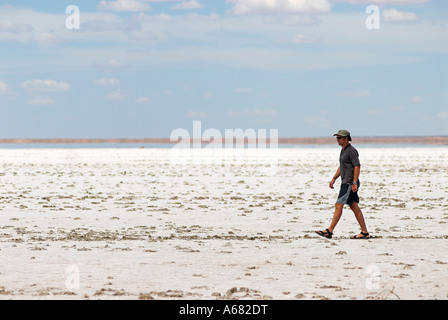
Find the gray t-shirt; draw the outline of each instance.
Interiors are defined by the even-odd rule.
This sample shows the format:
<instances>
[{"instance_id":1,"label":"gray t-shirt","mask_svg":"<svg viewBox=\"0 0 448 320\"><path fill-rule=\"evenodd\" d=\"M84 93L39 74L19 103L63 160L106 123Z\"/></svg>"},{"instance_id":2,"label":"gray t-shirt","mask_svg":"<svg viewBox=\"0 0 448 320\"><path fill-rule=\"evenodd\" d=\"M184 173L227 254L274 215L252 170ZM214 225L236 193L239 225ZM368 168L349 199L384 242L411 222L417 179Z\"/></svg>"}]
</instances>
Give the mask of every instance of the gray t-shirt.
<instances>
[{"instance_id":1,"label":"gray t-shirt","mask_svg":"<svg viewBox=\"0 0 448 320\"><path fill-rule=\"evenodd\" d=\"M357 150L350 144L345 148L341 150L340 157L339 162L340 160L340 165L341 183L347 183L352 184L354 177L354 169L356 166L360 166L359 156ZM358 179L358 186L360 183Z\"/></svg>"}]
</instances>

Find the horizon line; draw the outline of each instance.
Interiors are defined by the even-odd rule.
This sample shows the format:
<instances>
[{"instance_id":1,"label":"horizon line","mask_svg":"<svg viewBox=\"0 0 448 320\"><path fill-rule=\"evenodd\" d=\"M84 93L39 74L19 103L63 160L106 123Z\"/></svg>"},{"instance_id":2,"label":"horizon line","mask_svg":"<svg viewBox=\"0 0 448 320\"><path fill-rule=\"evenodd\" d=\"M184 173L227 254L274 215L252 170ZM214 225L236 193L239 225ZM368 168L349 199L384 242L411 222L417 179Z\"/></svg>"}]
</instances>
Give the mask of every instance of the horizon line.
<instances>
[{"instance_id":1,"label":"horizon line","mask_svg":"<svg viewBox=\"0 0 448 320\"><path fill-rule=\"evenodd\" d=\"M37 144L41 143L58 144L72 144L76 143L81 144L104 143L123 143L121 144L132 143L159 144L198 143L202 144L215 143L220 143L214 139L209 140L188 138L189 139L180 139L172 141L170 138L10 138L8 139L0 139L0 144ZM362 143L411 144L448 144L448 135L432 135L430 136L368 136L352 137L352 143ZM280 138L273 139L273 144L330 144L334 143L334 137L292 137ZM271 138L262 138L264 139L243 137L244 138L231 137L233 138L221 138L222 143L234 142L248 144L259 143L259 139L262 143L271 144Z\"/></svg>"}]
</instances>

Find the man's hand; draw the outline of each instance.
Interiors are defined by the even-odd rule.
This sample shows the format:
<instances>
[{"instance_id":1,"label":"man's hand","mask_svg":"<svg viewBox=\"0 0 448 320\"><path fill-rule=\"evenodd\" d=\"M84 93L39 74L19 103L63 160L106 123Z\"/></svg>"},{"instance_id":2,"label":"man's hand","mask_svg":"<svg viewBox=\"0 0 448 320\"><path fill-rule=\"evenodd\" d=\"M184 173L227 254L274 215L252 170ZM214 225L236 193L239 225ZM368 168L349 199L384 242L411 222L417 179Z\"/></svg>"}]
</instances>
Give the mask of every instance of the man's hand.
<instances>
[{"instance_id":1,"label":"man's hand","mask_svg":"<svg viewBox=\"0 0 448 320\"><path fill-rule=\"evenodd\" d=\"M358 190L358 188L357 184L353 184L352 186L352 190L353 192L357 192Z\"/></svg>"},{"instance_id":2,"label":"man's hand","mask_svg":"<svg viewBox=\"0 0 448 320\"><path fill-rule=\"evenodd\" d=\"M332 189L334 189L334 186L333 186L335 182L335 179L332 179L329 184L329 187Z\"/></svg>"}]
</instances>

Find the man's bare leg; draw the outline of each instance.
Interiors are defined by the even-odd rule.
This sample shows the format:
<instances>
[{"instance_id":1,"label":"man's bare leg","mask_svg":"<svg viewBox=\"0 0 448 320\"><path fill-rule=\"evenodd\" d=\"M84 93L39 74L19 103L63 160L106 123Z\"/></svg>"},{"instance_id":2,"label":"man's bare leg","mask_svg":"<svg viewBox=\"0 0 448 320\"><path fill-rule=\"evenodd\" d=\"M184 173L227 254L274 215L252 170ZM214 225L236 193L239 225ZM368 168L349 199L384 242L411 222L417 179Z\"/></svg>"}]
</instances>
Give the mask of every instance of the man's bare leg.
<instances>
[{"instance_id":1,"label":"man's bare leg","mask_svg":"<svg viewBox=\"0 0 448 320\"><path fill-rule=\"evenodd\" d=\"M354 202L353 203L350 207L354 213L357 220L361 228L361 231L364 233L368 233L364 217L360 208L359 207L358 203Z\"/></svg>"},{"instance_id":2,"label":"man's bare leg","mask_svg":"<svg viewBox=\"0 0 448 320\"><path fill-rule=\"evenodd\" d=\"M331 223L328 229L332 234L334 230L342 215L344 205L339 203L335 203L335 210L333 218Z\"/></svg>"}]
</instances>

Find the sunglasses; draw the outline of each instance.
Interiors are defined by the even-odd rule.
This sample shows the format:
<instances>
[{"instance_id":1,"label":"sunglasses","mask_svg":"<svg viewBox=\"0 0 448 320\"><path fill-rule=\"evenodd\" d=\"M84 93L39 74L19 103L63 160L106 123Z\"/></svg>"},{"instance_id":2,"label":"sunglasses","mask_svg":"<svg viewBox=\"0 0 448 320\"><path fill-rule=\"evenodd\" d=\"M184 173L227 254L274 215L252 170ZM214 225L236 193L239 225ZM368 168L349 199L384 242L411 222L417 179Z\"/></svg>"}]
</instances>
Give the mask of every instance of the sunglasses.
<instances>
[{"instance_id":1,"label":"sunglasses","mask_svg":"<svg viewBox=\"0 0 448 320\"><path fill-rule=\"evenodd\" d=\"M338 135L337 140L340 140L346 138L346 137L339 136Z\"/></svg>"}]
</instances>

